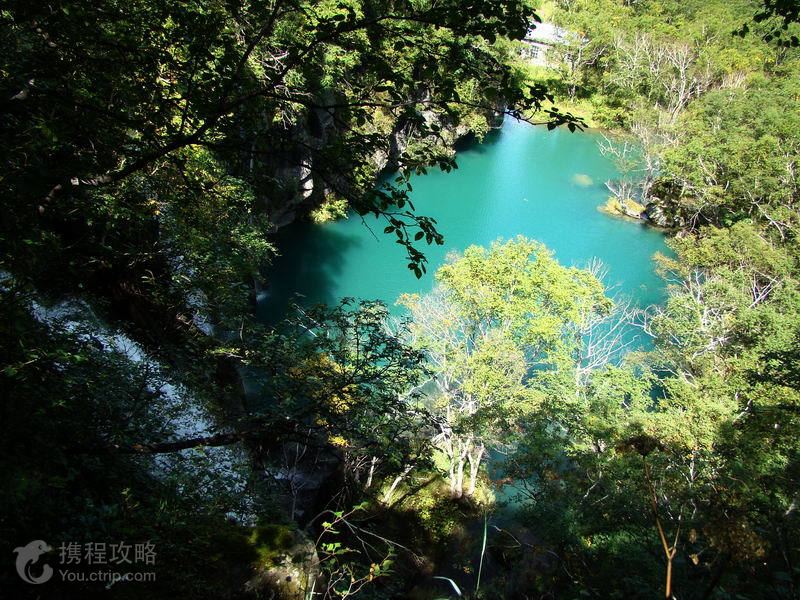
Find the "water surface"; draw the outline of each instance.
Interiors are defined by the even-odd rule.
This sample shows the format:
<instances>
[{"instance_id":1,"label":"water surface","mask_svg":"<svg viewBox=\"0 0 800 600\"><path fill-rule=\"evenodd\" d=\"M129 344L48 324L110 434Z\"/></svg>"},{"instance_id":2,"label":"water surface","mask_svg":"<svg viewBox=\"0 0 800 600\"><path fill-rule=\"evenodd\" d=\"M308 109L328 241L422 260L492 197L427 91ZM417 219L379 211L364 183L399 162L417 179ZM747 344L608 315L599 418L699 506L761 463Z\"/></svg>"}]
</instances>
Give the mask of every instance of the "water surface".
<instances>
[{"instance_id":1,"label":"water surface","mask_svg":"<svg viewBox=\"0 0 800 600\"><path fill-rule=\"evenodd\" d=\"M394 242L396 236L383 234L385 222L368 215L364 220L357 216L327 224L296 223L280 231L277 242L281 255L270 270L270 292L259 307L259 316L267 321L282 313L287 301L295 294L302 294L305 303L333 303L346 296L384 300L395 313L402 309L393 305L401 293L430 291L434 273L450 251L462 251L471 244L487 245L499 237L508 239L520 234L541 241L553 250L561 264L583 266L596 257L608 267L607 283L642 306L663 301L663 282L655 275L652 257L658 251L666 251L664 234L639 223L608 216L597 209L608 197L604 182L615 175L614 165L600 154L597 145L598 134L552 131L508 119L501 129L489 135L483 144L473 144L458 154L459 169L448 174L434 169L426 175L413 177L411 197L419 214L434 217L445 238L445 246L420 246L428 258L428 273L419 281L407 267L403 247Z\"/></svg>"}]
</instances>

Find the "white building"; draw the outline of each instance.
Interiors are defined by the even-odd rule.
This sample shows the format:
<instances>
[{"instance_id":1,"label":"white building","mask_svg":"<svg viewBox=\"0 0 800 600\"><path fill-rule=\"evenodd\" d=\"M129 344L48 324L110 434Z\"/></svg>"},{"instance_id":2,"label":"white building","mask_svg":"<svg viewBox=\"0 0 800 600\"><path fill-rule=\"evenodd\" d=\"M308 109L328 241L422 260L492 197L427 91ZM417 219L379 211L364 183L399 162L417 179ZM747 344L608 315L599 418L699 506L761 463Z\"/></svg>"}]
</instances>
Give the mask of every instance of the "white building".
<instances>
[{"instance_id":1,"label":"white building","mask_svg":"<svg viewBox=\"0 0 800 600\"><path fill-rule=\"evenodd\" d=\"M522 51L523 56L535 65L540 66L548 66L547 54L554 46L567 42L568 31L549 23L539 23L529 28L523 41L524 45Z\"/></svg>"}]
</instances>

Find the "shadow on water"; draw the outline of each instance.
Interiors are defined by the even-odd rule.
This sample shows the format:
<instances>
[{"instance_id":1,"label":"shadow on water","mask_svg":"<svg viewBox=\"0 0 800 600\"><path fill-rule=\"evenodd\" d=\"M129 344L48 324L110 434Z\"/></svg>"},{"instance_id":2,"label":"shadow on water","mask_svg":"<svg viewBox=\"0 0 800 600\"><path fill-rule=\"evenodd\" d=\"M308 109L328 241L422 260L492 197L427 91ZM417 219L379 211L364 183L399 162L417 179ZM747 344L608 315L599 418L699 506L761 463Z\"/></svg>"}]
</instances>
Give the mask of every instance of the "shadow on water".
<instances>
[{"instance_id":1,"label":"shadow on water","mask_svg":"<svg viewBox=\"0 0 800 600\"><path fill-rule=\"evenodd\" d=\"M480 142L472 132L458 140L453 147L457 154L467 151L479 154L485 154L491 152L491 147L499 143L502 136L502 128L496 128L488 132Z\"/></svg>"},{"instance_id":2,"label":"shadow on water","mask_svg":"<svg viewBox=\"0 0 800 600\"><path fill-rule=\"evenodd\" d=\"M257 298L256 317L262 324L275 326L287 315L290 304L295 303L308 306L316 304L334 304L340 300L332 291L337 278L341 276L343 257L348 251L357 249L363 242L355 236L309 222L296 222L279 230L272 239L279 255L262 271L268 284ZM248 410L258 411L263 409L272 402L268 391L269 379L261 369L256 367L241 367L240 374L242 379Z\"/></svg>"},{"instance_id":3,"label":"shadow on water","mask_svg":"<svg viewBox=\"0 0 800 600\"><path fill-rule=\"evenodd\" d=\"M332 228L307 222L297 222L280 230L273 239L279 254L265 271L267 282L266 290L258 300L256 316L264 324L274 324L285 316L288 306L294 301L304 305L337 303L339 299L333 295L334 283L342 273L342 257L363 243L358 237L337 231Z\"/></svg>"}]
</instances>

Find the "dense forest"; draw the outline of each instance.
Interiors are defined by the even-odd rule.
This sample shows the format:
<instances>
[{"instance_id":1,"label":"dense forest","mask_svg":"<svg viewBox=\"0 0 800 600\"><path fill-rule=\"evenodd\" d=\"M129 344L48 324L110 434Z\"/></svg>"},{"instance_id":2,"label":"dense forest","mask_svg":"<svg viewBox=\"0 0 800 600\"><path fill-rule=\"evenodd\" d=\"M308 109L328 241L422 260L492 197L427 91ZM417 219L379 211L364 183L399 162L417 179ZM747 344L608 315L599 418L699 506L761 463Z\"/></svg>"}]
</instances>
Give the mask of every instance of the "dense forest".
<instances>
[{"instance_id":1,"label":"dense forest","mask_svg":"<svg viewBox=\"0 0 800 600\"><path fill-rule=\"evenodd\" d=\"M1 138L0 379L0 546L4 555L0 596L11 598L682 598L800 598L800 51L797 1L787 0L244 0L56 0L50 3L8 0L0 5ZM665 230L670 251L654 257L667 294L662 304L639 308L614 292L600 265L566 266L542 242L519 236L453 253L443 265L428 264L427 250L445 243L441 224L414 206L414 179L434 169L453 171L459 143L478 144L510 118L573 132L600 129L599 149L619 174L606 183L609 214ZM399 312L372 298L346 298L331 306L296 303L274 323L256 317L256 300L271 290L277 233L297 221L325 222L349 216L401 250L409 279L430 280L429 293L402 295ZM525 40L545 22L560 34L541 65L526 59ZM626 333L633 328L648 342L636 347Z\"/></svg>"}]
</instances>

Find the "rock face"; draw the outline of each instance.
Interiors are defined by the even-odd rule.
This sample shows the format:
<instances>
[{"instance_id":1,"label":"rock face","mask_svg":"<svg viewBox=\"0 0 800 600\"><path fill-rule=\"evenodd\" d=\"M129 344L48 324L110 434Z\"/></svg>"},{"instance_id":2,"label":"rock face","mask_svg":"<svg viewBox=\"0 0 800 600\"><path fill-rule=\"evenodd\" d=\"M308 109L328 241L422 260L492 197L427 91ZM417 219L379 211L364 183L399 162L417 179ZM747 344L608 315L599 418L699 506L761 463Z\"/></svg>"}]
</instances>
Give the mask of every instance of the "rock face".
<instances>
[{"instance_id":1,"label":"rock face","mask_svg":"<svg viewBox=\"0 0 800 600\"><path fill-rule=\"evenodd\" d=\"M645 205L630 199L622 202L612 196L600 209L609 214L643 220L654 227L669 229L683 228L686 224L685 218L676 210L675 206L658 198L653 198Z\"/></svg>"},{"instance_id":2,"label":"rock face","mask_svg":"<svg viewBox=\"0 0 800 600\"><path fill-rule=\"evenodd\" d=\"M648 204L644 213L647 219L653 224L660 227L669 227L670 221L660 205L654 202Z\"/></svg>"},{"instance_id":3,"label":"rock face","mask_svg":"<svg viewBox=\"0 0 800 600\"><path fill-rule=\"evenodd\" d=\"M683 228L686 224L686 220L682 217L667 204L658 198L653 198L647 205L643 213L643 217L649 222L657 227L668 228Z\"/></svg>"},{"instance_id":4,"label":"rock face","mask_svg":"<svg viewBox=\"0 0 800 600\"><path fill-rule=\"evenodd\" d=\"M46 327L63 335L72 336L83 345L91 346L144 373L143 385L149 396L144 410L131 410L127 429L168 441L207 436L215 433L229 431L209 407L193 394L191 390L171 376L168 366L149 353L147 349L124 332L115 328L98 316L87 302L79 299L66 299L49 306L36 300L30 304L31 314ZM255 523L257 516L254 498L248 490L249 458L240 447L207 447L201 451L189 449L174 453L153 456L149 465L150 473L161 479L180 476L191 479L199 494L228 494L240 500L227 516L243 524Z\"/></svg>"},{"instance_id":5,"label":"rock face","mask_svg":"<svg viewBox=\"0 0 800 600\"><path fill-rule=\"evenodd\" d=\"M309 113L305 123L296 127L292 134L307 150L298 153L281 165L262 165L258 168L268 168L273 172L276 180L280 182L280 192L265 200L267 210L274 228L278 229L294 221L299 215L307 213L322 202L331 192L327 183L314 174L313 152L322 148L337 136L337 127L332 111L316 109ZM398 120L390 124L384 123L386 143L372 155L370 162L376 173L397 169L399 158L408 148L412 141L421 142L413 124ZM420 114L429 126L437 126L439 130L438 137L430 140L451 149L460 140L472 133L469 125L453 123L447 116L432 110L424 110ZM500 128L504 119L504 107L500 104L486 110L484 116L491 128ZM424 92L420 97L421 102L427 97Z\"/></svg>"},{"instance_id":6,"label":"rock face","mask_svg":"<svg viewBox=\"0 0 800 600\"><path fill-rule=\"evenodd\" d=\"M290 536L289 541L281 540L280 546L284 546L279 551L271 552L263 558L257 573L245 586L246 591L253 593L258 597L268 597L277 600L304 600L315 590L322 588L320 563L314 543L299 531L282 528L283 537Z\"/></svg>"},{"instance_id":7,"label":"rock face","mask_svg":"<svg viewBox=\"0 0 800 600\"><path fill-rule=\"evenodd\" d=\"M622 201L614 197L610 197L605 204L600 209L609 214L622 216L636 219L640 219L644 218L645 206L631 199L629 199Z\"/></svg>"},{"instance_id":8,"label":"rock face","mask_svg":"<svg viewBox=\"0 0 800 600\"><path fill-rule=\"evenodd\" d=\"M281 445L280 451L281 461L270 461L263 457L264 466L264 475L270 479L273 485L278 484L282 489L285 500L284 507L289 518L300 523L306 523L320 508L320 502L324 497L320 492L340 473L341 457L326 449L314 449L295 442L287 442Z\"/></svg>"},{"instance_id":9,"label":"rock face","mask_svg":"<svg viewBox=\"0 0 800 600\"><path fill-rule=\"evenodd\" d=\"M373 164L378 172L397 169L399 158L407 149L413 140L421 141L415 134L413 129L402 123L395 123L389 138L388 149L376 152L373 158ZM456 124L445 115L432 110L425 110L420 113L428 126L434 126L439 128L439 135L436 141L454 152L453 148L457 142L474 133L466 123ZM483 115L491 129L496 129L501 127L504 121L505 114L503 105L499 104L491 108L487 108ZM428 99L423 96L422 101Z\"/></svg>"},{"instance_id":10,"label":"rock face","mask_svg":"<svg viewBox=\"0 0 800 600\"><path fill-rule=\"evenodd\" d=\"M327 192L326 186L313 175L314 163L313 151L322 147L328 142L329 136L336 131L331 120L326 119L313 110L304 125L295 127L292 136L308 149L286 160L282 165L260 165L260 168L272 170L279 189L270 197L263 199L272 224L276 230L296 220L298 212L307 212L313 205L318 204Z\"/></svg>"}]
</instances>

